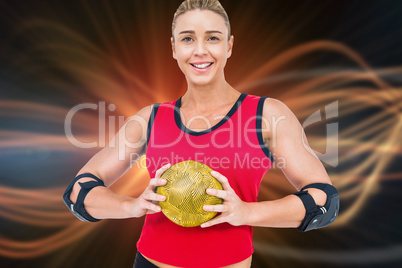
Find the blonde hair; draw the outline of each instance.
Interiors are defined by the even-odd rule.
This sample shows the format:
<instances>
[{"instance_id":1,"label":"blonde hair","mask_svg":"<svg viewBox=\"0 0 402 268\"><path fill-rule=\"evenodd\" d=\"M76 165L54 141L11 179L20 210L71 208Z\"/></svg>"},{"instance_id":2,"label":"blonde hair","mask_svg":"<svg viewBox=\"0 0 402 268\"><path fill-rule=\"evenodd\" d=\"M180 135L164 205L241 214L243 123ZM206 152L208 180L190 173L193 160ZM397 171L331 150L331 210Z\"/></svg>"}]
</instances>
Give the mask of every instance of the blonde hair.
<instances>
[{"instance_id":1,"label":"blonde hair","mask_svg":"<svg viewBox=\"0 0 402 268\"><path fill-rule=\"evenodd\" d=\"M230 40L231 32L231 30L229 18L225 10L221 4L218 0L184 0L178 8L174 15L172 25L172 32L173 42L174 40L174 33L173 33L176 25L176 21L179 16L187 12L187 11L196 10L209 10L223 17L225 23L228 30L228 40Z\"/></svg>"}]
</instances>

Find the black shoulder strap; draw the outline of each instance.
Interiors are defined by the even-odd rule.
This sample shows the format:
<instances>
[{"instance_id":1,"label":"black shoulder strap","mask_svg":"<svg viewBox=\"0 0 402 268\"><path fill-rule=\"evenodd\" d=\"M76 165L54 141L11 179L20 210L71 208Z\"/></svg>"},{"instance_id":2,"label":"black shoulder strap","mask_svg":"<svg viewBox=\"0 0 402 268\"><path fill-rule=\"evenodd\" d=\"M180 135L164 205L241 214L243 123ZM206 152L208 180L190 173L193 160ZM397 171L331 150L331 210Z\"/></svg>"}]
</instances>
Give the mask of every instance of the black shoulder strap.
<instances>
[{"instance_id":1,"label":"black shoulder strap","mask_svg":"<svg viewBox=\"0 0 402 268\"><path fill-rule=\"evenodd\" d=\"M153 105L152 111L148 122L147 129L147 145L148 145L151 132L154 121L158 110L160 105L161 104L157 103Z\"/></svg>"},{"instance_id":2,"label":"black shoulder strap","mask_svg":"<svg viewBox=\"0 0 402 268\"><path fill-rule=\"evenodd\" d=\"M268 147L264 144L262 132L262 125L263 109L265 100L269 98L270 97L261 97L258 102L256 117L256 128L258 141L261 148L267 157L273 162L275 161Z\"/></svg>"}]
</instances>

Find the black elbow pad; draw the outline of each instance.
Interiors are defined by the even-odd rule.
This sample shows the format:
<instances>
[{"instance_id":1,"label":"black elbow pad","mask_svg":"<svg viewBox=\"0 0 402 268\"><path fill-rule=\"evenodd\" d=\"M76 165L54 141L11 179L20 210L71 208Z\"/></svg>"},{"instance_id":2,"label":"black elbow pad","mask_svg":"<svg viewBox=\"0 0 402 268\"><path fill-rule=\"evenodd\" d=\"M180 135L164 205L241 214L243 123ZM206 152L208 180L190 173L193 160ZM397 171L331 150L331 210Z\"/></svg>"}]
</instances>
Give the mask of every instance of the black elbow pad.
<instances>
[{"instance_id":1,"label":"black elbow pad","mask_svg":"<svg viewBox=\"0 0 402 268\"><path fill-rule=\"evenodd\" d=\"M105 187L103 181L94 175L89 173L84 173L86 174L81 174L76 177L69 185L63 195L63 200L66 205L71 212L79 219L85 222L96 222L101 220L94 218L85 210L84 204L84 200L89 191L98 186L102 186ZM81 189L79 193L75 205L70 199L70 195L72 191L74 185L76 181L85 177L94 178L97 181L89 181L83 183L79 182Z\"/></svg>"},{"instance_id":2,"label":"black elbow pad","mask_svg":"<svg viewBox=\"0 0 402 268\"><path fill-rule=\"evenodd\" d=\"M302 188L300 192L294 193L296 195L301 199L306 210L306 214L301 224L297 229L302 232L308 231L325 227L329 225L334 222L338 214L339 210L339 195L335 187L329 184L319 183L313 183ZM325 192L327 196L326 202L324 206L317 206L314 200L305 188L316 188L321 190Z\"/></svg>"}]
</instances>

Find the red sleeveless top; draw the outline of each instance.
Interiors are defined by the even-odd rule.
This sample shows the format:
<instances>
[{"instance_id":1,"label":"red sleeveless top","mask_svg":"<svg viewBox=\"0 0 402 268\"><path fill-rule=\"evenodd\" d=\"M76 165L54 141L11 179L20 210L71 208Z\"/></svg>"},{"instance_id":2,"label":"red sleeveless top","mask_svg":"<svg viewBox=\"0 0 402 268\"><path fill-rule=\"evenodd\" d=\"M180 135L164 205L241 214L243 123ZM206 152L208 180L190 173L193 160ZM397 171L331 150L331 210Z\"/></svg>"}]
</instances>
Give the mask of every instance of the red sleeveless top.
<instances>
[{"instance_id":1,"label":"red sleeveless top","mask_svg":"<svg viewBox=\"0 0 402 268\"><path fill-rule=\"evenodd\" d=\"M154 178L156 170L168 163L175 164L182 161L191 160L203 163L227 177L231 186L239 197L245 202L256 202L260 183L264 175L272 165L273 159L268 149L264 146L261 131L261 124L262 110L265 97L259 97L242 93L228 114L216 125L202 132L196 132L186 128L181 119L180 112L181 98L176 101L160 104L155 104L148 125L148 145L146 155L146 165L151 178ZM206 228L196 227L182 227L172 222L161 213L147 215L140 239L137 244L137 249L145 256L165 264L182 267L222 267L242 261L251 256L253 252L252 233L252 226L235 226L225 223Z\"/></svg>"}]
</instances>

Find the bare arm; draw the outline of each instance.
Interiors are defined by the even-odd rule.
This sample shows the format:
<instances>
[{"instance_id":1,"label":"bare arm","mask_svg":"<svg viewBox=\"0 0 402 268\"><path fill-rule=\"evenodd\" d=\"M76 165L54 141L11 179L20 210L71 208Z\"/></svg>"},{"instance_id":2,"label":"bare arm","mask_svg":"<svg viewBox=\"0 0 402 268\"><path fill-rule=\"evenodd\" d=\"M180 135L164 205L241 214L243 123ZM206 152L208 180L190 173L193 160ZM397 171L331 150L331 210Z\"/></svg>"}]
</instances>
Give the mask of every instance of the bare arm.
<instances>
[{"instance_id":1,"label":"bare arm","mask_svg":"<svg viewBox=\"0 0 402 268\"><path fill-rule=\"evenodd\" d=\"M265 137L268 145L275 158L280 159L286 163L282 171L292 185L298 190L307 185L313 183L326 183L331 184L329 177L321 162L317 157L309 146L303 129L296 117L282 102L274 99L266 99L264 106L264 117L270 125L270 130ZM260 226L285 227L298 227L305 216L305 209L299 197L293 195L289 195L279 200L249 204L250 216L249 220L251 225ZM323 206L326 200L326 195L322 190L311 188L308 191L318 205Z\"/></svg>"},{"instance_id":2,"label":"bare arm","mask_svg":"<svg viewBox=\"0 0 402 268\"><path fill-rule=\"evenodd\" d=\"M160 211L160 207L152 202L156 200L159 201L165 198L153 193L154 188L165 183L163 179L158 179L160 175L166 168L161 169L157 172L156 179L151 179L150 184L141 196L137 198L133 198L112 192L108 187L121 177L140 156L144 154L146 147L146 137L148 121L152 110L152 106L148 106L141 110L127 121L112 140L108 146L103 149L90 159L86 165L76 174L90 173L96 176L102 180L106 187L95 187L89 192L84 201L86 211L93 217L97 219L112 218L120 218L139 217L147 213L154 213ZM84 182L94 180L90 178L82 178L75 183L73 190L70 196L70 200L75 203L81 187L77 182Z\"/></svg>"},{"instance_id":3,"label":"bare arm","mask_svg":"<svg viewBox=\"0 0 402 268\"><path fill-rule=\"evenodd\" d=\"M323 183L332 184L322 164L309 146L303 130L299 122L293 113L282 102L272 99L267 99L264 104L263 115L264 118L263 123L264 137L264 141L269 147L275 158L285 162L286 164L282 171L292 185L298 190L307 185L314 183ZM245 225L269 227L297 227L301 224L306 212L303 204L299 197L292 195L273 201L269 201L248 203L241 201L231 188L224 176L220 174L213 175L224 185L224 191L214 190L208 190L209 194L220 197L224 199L224 204L219 206L206 206L205 210L212 211L223 212L220 216L201 226L206 227L223 222L228 222L233 225ZM308 191L315 201L317 205L323 206L326 201L326 194L319 189L309 188Z\"/></svg>"}]
</instances>

